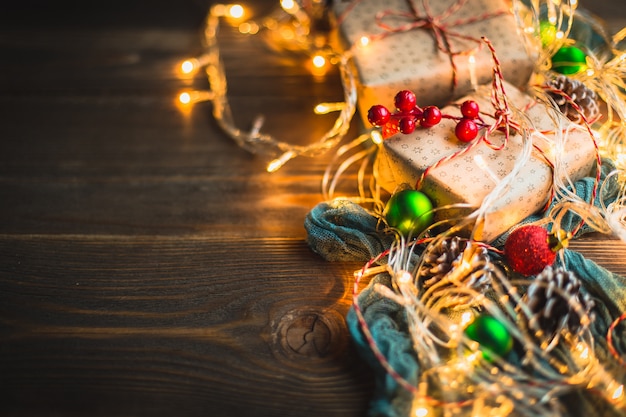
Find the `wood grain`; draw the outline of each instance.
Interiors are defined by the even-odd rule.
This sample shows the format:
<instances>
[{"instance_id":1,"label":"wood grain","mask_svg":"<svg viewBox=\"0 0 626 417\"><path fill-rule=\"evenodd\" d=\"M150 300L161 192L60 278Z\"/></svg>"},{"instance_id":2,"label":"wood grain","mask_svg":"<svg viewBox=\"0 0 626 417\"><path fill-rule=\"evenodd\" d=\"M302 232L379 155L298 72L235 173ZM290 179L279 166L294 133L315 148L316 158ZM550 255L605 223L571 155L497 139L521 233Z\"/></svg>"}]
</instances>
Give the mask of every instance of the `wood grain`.
<instances>
[{"instance_id":1,"label":"wood grain","mask_svg":"<svg viewBox=\"0 0 626 417\"><path fill-rule=\"evenodd\" d=\"M290 163L273 175L263 171L267 159L244 152L222 134L210 116L210 103L200 103L189 113L180 112L174 100L182 88L208 88L206 79L181 80L174 70L179 61L202 51L200 32L208 1L112 1L96 3L32 1L4 6L0 18L0 320L0 416L48 416L363 416L373 393L373 377L351 345L344 318L349 307L353 271L362 265L353 263L326 263L306 246L303 220L307 212L322 199L319 181L331 155ZM259 112L267 115L264 130L287 142L304 144L321 135L334 120L313 115L311 110L316 103L342 98L336 72L321 80L308 75L302 56L271 53L260 38L244 38L227 27L220 33L230 84L229 92L237 123L245 128ZM626 276L625 244L603 237L595 236L575 241L571 246L615 272ZM593 2L613 26L624 21L610 1ZM270 1L254 2L253 11L259 16L276 4Z\"/></svg>"}]
</instances>

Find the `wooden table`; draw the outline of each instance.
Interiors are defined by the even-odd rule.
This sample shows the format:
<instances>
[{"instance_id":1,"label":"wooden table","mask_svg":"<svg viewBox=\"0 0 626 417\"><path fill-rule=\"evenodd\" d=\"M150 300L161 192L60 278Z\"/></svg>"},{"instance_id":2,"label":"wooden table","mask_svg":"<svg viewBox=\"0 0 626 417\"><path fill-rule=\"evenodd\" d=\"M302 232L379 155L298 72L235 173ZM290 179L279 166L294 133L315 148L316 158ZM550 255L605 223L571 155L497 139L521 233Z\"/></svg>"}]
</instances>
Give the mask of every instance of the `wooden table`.
<instances>
[{"instance_id":1,"label":"wooden table","mask_svg":"<svg viewBox=\"0 0 626 417\"><path fill-rule=\"evenodd\" d=\"M327 263L311 252L304 241L303 217L321 199L320 178L331 156L293 161L272 175L264 171L266 161L246 153L221 133L210 114L210 103L199 103L189 112L180 112L174 100L184 87L208 88L206 79L182 80L173 71L181 59L201 53L201 25L210 4L202 1L46 2L41 0L3 6L0 25L0 416L363 416L373 387L370 372L353 350L343 319L350 305L351 274L360 264ZM222 41L236 120L244 127L258 113L266 114L265 130L291 143L306 143L329 127L309 110L319 102L342 98L336 72L323 79L312 78L297 58L268 52L259 39L244 38L225 28ZM599 236L576 241L572 246L617 273L626 274L625 245ZM626 24L626 11L617 1L582 1L608 18L613 28ZM254 2L254 12L262 15L278 2Z\"/></svg>"}]
</instances>

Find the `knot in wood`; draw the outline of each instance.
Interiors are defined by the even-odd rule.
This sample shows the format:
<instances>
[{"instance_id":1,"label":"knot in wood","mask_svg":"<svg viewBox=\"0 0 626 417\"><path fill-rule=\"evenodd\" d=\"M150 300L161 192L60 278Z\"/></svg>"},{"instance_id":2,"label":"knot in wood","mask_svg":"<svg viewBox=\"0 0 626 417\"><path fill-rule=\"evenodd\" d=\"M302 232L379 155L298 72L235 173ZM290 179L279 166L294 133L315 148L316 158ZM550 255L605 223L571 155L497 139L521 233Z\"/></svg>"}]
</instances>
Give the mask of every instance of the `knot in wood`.
<instances>
[{"instance_id":1,"label":"knot in wood","mask_svg":"<svg viewBox=\"0 0 626 417\"><path fill-rule=\"evenodd\" d=\"M287 326L284 340L286 347L295 353L306 356L313 357L323 357L328 354L331 340L331 331L328 325L318 313L312 312L308 313L294 318Z\"/></svg>"}]
</instances>

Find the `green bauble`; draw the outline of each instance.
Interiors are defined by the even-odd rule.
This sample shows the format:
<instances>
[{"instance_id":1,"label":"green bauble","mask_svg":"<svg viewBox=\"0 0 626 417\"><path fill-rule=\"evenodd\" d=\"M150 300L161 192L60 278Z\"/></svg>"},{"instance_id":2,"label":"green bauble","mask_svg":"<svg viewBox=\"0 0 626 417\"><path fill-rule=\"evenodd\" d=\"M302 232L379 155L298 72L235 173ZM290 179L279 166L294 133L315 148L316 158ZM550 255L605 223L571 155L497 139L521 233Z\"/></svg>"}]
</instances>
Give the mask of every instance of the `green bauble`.
<instances>
[{"instance_id":1,"label":"green bauble","mask_svg":"<svg viewBox=\"0 0 626 417\"><path fill-rule=\"evenodd\" d=\"M488 361L492 361L495 355L502 357L506 355L513 347L513 338L505 326L492 316L484 315L480 315L473 320L465 329L466 336L480 344L482 354L484 359Z\"/></svg>"},{"instance_id":2,"label":"green bauble","mask_svg":"<svg viewBox=\"0 0 626 417\"><path fill-rule=\"evenodd\" d=\"M587 69L586 60L587 57L584 51L577 47L573 46L563 46L553 56L551 60L552 64L552 69L557 72L564 75L570 75L579 73Z\"/></svg>"},{"instance_id":3,"label":"green bauble","mask_svg":"<svg viewBox=\"0 0 626 417\"><path fill-rule=\"evenodd\" d=\"M383 214L389 226L396 228L405 236L416 236L432 224L433 216L433 205L427 196L421 192L416 190L407 189L396 193L390 198L384 210Z\"/></svg>"}]
</instances>

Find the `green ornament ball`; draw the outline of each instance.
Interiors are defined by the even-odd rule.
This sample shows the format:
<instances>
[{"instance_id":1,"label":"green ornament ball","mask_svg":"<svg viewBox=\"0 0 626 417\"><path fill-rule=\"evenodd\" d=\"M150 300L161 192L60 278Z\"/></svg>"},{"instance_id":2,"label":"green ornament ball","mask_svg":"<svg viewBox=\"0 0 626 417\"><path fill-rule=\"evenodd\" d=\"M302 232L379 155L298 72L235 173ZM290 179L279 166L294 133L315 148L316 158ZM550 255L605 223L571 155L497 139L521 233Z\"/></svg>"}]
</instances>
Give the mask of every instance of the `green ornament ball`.
<instances>
[{"instance_id":1,"label":"green ornament ball","mask_svg":"<svg viewBox=\"0 0 626 417\"><path fill-rule=\"evenodd\" d=\"M389 226L397 229L405 236L416 236L432 224L433 218L433 206L429 198L423 193L416 190L407 189L398 192L392 195L386 205L383 214Z\"/></svg>"},{"instance_id":2,"label":"green ornament ball","mask_svg":"<svg viewBox=\"0 0 626 417\"><path fill-rule=\"evenodd\" d=\"M465 333L468 338L479 343L483 357L486 361L493 361L495 355L502 357L506 355L513 347L513 338L505 326L499 321L493 317L486 315L479 315L465 329Z\"/></svg>"},{"instance_id":3,"label":"green ornament ball","mask_svg":"<svg viewBox=\"0 0 626 417\"><path fill-rule=\"evenodd\" d=\"M563 46L551 57L552 69L557 72L564 75L570 75L579 73L587 69L586 60L587 57L584 51L577 47L573 46Z\"/></svg>"}]
</instances>

